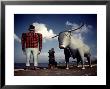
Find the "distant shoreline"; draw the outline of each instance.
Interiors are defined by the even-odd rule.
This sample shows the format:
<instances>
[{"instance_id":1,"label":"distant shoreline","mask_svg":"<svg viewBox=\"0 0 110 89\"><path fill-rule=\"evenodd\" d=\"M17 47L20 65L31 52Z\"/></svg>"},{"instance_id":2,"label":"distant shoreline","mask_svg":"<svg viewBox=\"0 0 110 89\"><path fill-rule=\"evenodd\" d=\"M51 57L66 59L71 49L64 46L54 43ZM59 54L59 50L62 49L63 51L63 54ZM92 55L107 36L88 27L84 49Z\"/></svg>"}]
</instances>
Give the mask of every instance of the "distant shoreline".
<instances>
[{"instance_id":1,"label":"distant shoreline","mask_svg":"<svg viewBox=\"0 0 110 89\"><path fill-rule=\"evenodd\" d=\"M14 69L24 69L26 64L24 63L14 63ZM41 68L48 68L48 63L38 63L38 67ZM58 64L57 62L57 66L63 66L67 65L63 62L59 62ZM76 62L72 63L69 63L69 66L73 65L71 66L76 65ZM97 61L93 61L95 62L92 62L92 64L96 64L97 66ZM31 66L33 66L33 63L31 63ZM85 65L88 65L88 63L85 63Z\"/></svg>"}]
</instances>

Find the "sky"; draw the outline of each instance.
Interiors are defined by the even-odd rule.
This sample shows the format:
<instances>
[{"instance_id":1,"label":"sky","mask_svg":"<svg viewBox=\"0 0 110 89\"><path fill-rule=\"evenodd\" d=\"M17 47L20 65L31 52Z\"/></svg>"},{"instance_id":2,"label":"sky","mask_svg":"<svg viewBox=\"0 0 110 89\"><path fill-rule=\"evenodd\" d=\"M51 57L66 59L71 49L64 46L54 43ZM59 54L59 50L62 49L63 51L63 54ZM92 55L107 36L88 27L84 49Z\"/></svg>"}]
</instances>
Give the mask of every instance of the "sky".
<instances>
[{"instance_id":1,"label":"sky","mask_svg":"<svg viewBox=\"0 0 110 89\"><path fill-rule=\"evenodd\" d=\"M63 31L73 29L78 27L83 23L85 24L81 29L74 32L73 31L73 35L77 36L78 38L88 45L91 49L91 53L93 57L97 57L97 14L14 14L14 48L14 62L17 63L25 63L26 59L26 55L24 55L22 51L21 40L22 33L27 32L30 24L33 24L35 27L35 29L39 29L35 31L43 34L43 44L41 54L37 57L39 57L38 60L39 63L47 63L48 61L48 51L52 48L56 49L55 50L55 57L57 62L64 62L64 53L63 49L60 49L57 37L53 39L50 37L52 37L58 34ZM70 61L73 61L75 59L70 59ZM32 60L31 61L32 63Z\"/></svg>"}]
</instances>

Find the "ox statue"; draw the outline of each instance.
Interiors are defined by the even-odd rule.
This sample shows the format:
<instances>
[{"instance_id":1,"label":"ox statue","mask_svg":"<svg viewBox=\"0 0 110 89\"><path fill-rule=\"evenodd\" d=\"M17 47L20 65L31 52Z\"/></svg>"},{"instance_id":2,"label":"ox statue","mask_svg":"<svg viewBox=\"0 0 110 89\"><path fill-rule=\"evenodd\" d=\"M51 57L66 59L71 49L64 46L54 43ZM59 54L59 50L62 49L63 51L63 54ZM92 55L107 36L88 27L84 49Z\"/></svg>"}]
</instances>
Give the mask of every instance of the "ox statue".
<instances>
[{"instance_id":1,"label":"ox statue","mask_svg":"<svg viewBox=\"0 0 110 89\"><path fill-rule=\"evenodd\" d=\"M80 27L74 30L61 32L60 31L59 35L56 36L58 36L59 46L60 49L64 49L65 58L66 64L66 69L69 69L69 58L72 57L77 59L77 67L79 67L78 64L81 60L82 68L83 69L85 69L84 62L84 57L86 57L88 61L90 67L92 67L91 64L90 55L91 57L90 49L85 43L76 37L71 32L81 28L83 25L80 26ZM56 37L55 35L54 37Z\"/></svg>"}]
</instances>

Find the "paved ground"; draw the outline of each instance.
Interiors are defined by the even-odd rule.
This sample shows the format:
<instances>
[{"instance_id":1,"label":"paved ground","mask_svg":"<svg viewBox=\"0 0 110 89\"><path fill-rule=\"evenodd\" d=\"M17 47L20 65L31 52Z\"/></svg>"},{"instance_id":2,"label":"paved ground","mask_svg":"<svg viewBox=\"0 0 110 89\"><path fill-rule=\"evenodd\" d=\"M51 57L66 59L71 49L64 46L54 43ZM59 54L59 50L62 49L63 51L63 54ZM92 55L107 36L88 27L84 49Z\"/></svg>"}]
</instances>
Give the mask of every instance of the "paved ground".
<instances>
[{"instance_id":1,"label":"paved ground","mask_svg":"<svg viewBox=\"0 0 110 89\"><path fill-rule=\"evenodd\" d=\"M16 76L97 76L97 65L93 65L93 67L91 68L88 66L86 66L85 70L82 70L81 67L77 68L76 66L70 66L70 69L68 70L66 70L64 66L59 66L57 67L59 68L55 69L41 68L37 70L29 70L19 69L15 69L14 74Z\"/></svg>"}]
</instances>

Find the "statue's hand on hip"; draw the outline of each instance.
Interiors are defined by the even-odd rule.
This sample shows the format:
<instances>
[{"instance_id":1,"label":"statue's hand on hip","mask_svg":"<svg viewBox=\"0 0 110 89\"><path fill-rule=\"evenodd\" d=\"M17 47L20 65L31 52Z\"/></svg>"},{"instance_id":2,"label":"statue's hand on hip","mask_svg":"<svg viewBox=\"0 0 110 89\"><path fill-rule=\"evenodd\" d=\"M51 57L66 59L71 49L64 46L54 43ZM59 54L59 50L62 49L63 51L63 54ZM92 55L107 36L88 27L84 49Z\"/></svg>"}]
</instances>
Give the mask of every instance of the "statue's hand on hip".
<instances>
[{"instance_id":1,"label":"statue's hand on hip","mask_svg":"<svg viewBox=\"0 0 110 89\"><path fill-rule=\"evenodd\" d=\"M26 55L26 50L24 49L22 49L24 55Z\"/></svg>"}]
</instances>

